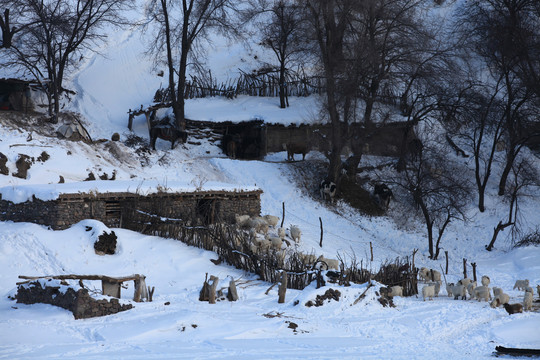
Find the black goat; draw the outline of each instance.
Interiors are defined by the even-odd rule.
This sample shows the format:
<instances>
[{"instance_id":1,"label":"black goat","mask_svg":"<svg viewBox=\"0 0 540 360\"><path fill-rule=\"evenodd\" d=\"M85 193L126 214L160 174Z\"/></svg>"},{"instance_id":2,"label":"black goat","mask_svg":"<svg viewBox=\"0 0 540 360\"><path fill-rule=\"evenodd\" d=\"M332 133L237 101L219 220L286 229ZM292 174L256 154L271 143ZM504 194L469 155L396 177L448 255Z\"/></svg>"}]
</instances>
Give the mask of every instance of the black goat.
<instances>
[{"instance_id":1,"label":"black goat","mask_svg":"<svg viewBox=\"0 0 540 360\"><path fill-rule=\"evenodd\" d=\"M386 184L382 183L377 183L379 184L375 184L374 189L373 195L378 204L381 208L385 210L388 209L391 197L393 197L393 195L392 191Z\"/></svg>"}]
</instances>

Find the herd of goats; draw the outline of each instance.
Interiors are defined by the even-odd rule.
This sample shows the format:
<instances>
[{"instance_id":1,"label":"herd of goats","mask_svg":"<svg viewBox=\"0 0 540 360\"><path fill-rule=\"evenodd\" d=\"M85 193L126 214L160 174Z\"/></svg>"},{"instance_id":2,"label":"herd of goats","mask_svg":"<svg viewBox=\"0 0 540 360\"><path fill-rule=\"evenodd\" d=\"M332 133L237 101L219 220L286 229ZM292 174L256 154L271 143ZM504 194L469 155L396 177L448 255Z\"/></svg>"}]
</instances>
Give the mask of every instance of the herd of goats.
<instances>
[{"instance_id":1,"label":"herd of goats","mask_svg":"<svg viewBox=\"0 0 540 360\"><path fill-rule=\"evenodd\" d=\"M493 309L502 305L509 314L520 313L524 311L531 311L533 302L533 289L529 284L529 279L515 281L514 290L524 291L522 303L518 303L510 304L510 296L504 292L502 288L498 287L489 288L491 281L489 277L485 275L481 277L481 286L478 286L476 281L466 278L460 280L456 283L447 283L446 286L447 295L456 299L467 300L467 293L470 299L475 299L479 301L485 300L487 302L491 301L490 305ZM435 270L423 267L418 271L419 278L426 283L422 289L423 300L432 299L439 296L441 285L441 273ZM401 286L393 286L391 287L381 288L381 294L388 297L403 296L403 290ZM540 297L540 285L537 285L538 296Z\"/></svg>"}]
</instances>

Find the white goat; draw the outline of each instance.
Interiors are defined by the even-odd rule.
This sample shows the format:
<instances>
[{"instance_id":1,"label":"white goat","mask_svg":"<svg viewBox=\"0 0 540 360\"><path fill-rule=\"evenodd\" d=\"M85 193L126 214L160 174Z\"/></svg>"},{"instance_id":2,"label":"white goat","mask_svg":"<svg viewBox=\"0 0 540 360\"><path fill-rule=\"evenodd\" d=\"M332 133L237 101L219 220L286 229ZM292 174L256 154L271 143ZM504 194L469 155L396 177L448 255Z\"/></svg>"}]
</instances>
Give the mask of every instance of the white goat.
<instances>
[{"instance_id":1,"label":"white goat","mask_svg":"<svg viewBox=\"0 0 540 360\"><path fill-rule=\"evenodd\" d=\"M283 242L281 238L273 236L266 235L266 240L270 242L272 248L273 248L276 250L281 250L282 244Z\"/></svg>"},{"instance_id":2,"label":"white goat","mask_svg":"<svg viewBox=\"0 0 540 360\"><path fill-rule=\"evenodd\" d=\"M452 297L452 291L455 284L453 283L448 283L447 285L446 283L446 288L448 296L448 297Z\"/></svg>"},{"instance_id":3,"label":"white goat","mask_svg":"<svg viewBox=\"0 0 540 360\"><path fill-rule=\"evenodd\" d=\"M440 282L431 282L427 284L430 285L434 286L434 291L435 297L438 297L439 295L441 284Z\"/></svg>"},{"instance_id":4,"label":"white goat","mask_svg":"<svg viewBox=\"0 0 540 360\"><path fill-rule=\"evenodd\" d=\"M237 223L239 227L248 227L248 221L250 220L250 216L248 215L241 215L235 214L236 225Z\"/></svg>"},{"instance_id":5,"label":"white goat","mask_svg":"<svg viewBox=\"0 0 540 360\"><path fill-rule=\"evenodd\" d=\"M497 287L493 287L493 296L496 297L504 292L503 291L501 288Z\"/></svg>"},{"instance_id":6,"label":"white goat","mask_svg":"<svg viewBox=\"0 0 540 360\"><path fill-rule=\"evenodd\" d=\"M291 225L290 229L290 233L293 240L297 243L301 242L300 241L301 235L301 231L299 227L295 225Z\"/></svg>"},{"instance_id":7,"label":"white goat","mask_svg":"<svg viewBox=\"0 0 540 360\"><path fill-rule=\"evenodd\" d=\"M459 297L461 297L461 300L466 300L466 288L463 284L459 284L459 281L458 284L453 286L452 291L453 296L454 294L454 300L458 300Z\"/></svg>"},{"instance_id":8,"label":"white goat","mask_svg":"<svg viewBox=\"0 0 540 360\"><path fill-rule=\"evenodd\" d=\"M474 290L477 286L477 282L475 281L471 281L467 286L467 291L469 294L472 299L474 296Z\"/></svg>"},{"instance_id":9,"label":"white goat","mask_svg":"<svg viewBox=\"0 0 540 360\"><path fill-rule=\"evenodd\" d=\"M492 299L489 287L485 286L479 286L474 289L475 297L479 302L481 299L485 299L486 303L487 302Z\"/></svg>"},{"instance_id":10,"label":"white goat","mask_svg":"<svg viewBox=\"0 0 540 360\"><path fill-rule=\"evenodd\" d=\"M528 293L534 294L533 288L529 286L528 285L525 289L525 292L530 292Z\"/></svg>"},{"instance_id":11,"label":"white goat","mask_svg":"<svg viewBox=\"0 0 540 360\"><path fill-rule=\"evenodd\" d=\"M394 297L394 296L398 296L402 297L403 295L403 287L401 286L394 286L390 287L391 291L389 292L389 296Z\"/></svg>"},{"instance_id":12,"label":"white goat","mask_svg":"<svg viewBox=\"0 0 540 360\"><path fill-rule=\"evenodd\" d=\"M516 280L515 284L513 288L514 289L523 290L527 287L529 286L529 280L527 279L523 280Z\"/></svg>"},{"instance_id":13,"label":"white goat","mask_svg":"<svg viewBox=\"0 0 540 360\"><path fill-rule=\"evenodd\" d=\"M280 227L277 231L278 235L281 239L284 239L286 236L286 232L284 228Z\"/></svg>"},{"instance_id":14,"label":"white goat","mask_svg":"<svg viewBox=\"0 0 540 360\"><path fill-rule=\"evenodd\" d=\"M495 296L493 300L490 305L493 308L495 308L501 305L508 304L510 299L508 294L502 293L498 294L500 295Z\"/></svg>"},{"instance_id":15,"label":"white goat","mask_svg":"<svg viewBox=\"0 0 540 360\"><path fill-rule=\"evenodd\" d=\"M249 227L253 229L258 233L264 234L266 235L267 234L269 229L268 224L262 217L254 217L256 218L251 218L249 221Z\"/></svg>"},{"instance_id":16,"label":"white goat","mask_svg":"<svg viewBox=\"0 0 540 360\"><path fill-rule=\"evenodd\" d=\"M419 271L419 276L425 281L436 281L440 282L441 280L441 274L437 270L429 269L425 267L422 267ZM433 272L433 277L432 275Z\"/></svg>"},{"instance_id":17,"label":"white goat","mask_svg":"<svg viewBox=\"0 0 540 360\"><path fill-rule=\"evenodd\" d=\"M271 215L264 215L263 217L269 226L276 227L279 221L279 218L275 216Z\"/></svg>"},{"instance_id":18,"label":"white goat","mask_svg":"<svg viewBox=\"0 0 540 360\"><path fill-rule=\"evenodd\" d=\"M423 301L425 301L427 297L428 298L432 301L435 294L435 286L431 285L425 285L422 289Z\"/></svg>"},{"instance_id":19,"label":"white goat","mask_svg":"<svg viewBox=\"0 0 540 360\"><path fill-rule=\"evenodd\" d=\"M325 258L322 254L317 260L318 261L320 261L326 264L327 265L327 269L330 269L339 270L339 266L340 264L338 260Z\"/></svg>"},{"instance_id":20,"label":"white goat","mask_svg":"<svg viewBox=\"0 0 540 360\"><path fill-rule=\"evenodd\" d=\"M484 275L483 275L481 279L482 286L488 287L490 283L490 278L488 276Z\"/></svg>"},{"instance_id":21,"label":"white goat","mask_svg":"<svg viewBox=\"0 0 540 360\"><path fill-rule=\"evenodd\" d=\"M533 295L529 292L525 292L524 297L523 306L524 310L532 310Z\"/></svg>"},{"instance_id":22,"label":"white goat","mask_svg":"<svg viewBox=\"0 0 540 360\"><path fill-rule=\"evenodd\" d=\"M469 287L467 286L472 282L470 278L465 278L460 280L457 282L465 286L465 287Z\"/></svg>"}]
</instances>

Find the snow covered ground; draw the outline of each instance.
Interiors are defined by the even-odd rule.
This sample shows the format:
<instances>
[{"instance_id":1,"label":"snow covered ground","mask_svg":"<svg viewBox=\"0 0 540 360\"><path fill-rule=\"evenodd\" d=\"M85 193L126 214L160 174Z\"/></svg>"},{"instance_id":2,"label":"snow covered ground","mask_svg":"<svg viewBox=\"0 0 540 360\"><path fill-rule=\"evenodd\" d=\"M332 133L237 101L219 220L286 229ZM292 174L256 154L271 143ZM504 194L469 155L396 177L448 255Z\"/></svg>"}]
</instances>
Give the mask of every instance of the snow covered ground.
<instances>
[{"instance_id":1,"label":"snow covered ground","mask_svg":"<svg viewBox=\"0 0 540 360\"><path fill-rule=\"evenodd\" d=\"M265 293L271 285L229 266L212 264L216 254L189 247L175 240L142 235L118 228L119 253L108 257L94 254L95 233L85 231L86 226L109 231L103 224L88 219L60 232L33 224L0 221L0 359L178 359L383 359L477 359L490 358L496 345L540 349L540 315L537 302L535 311L509 316L503 308L493 309L486 302L450 300L443 288L439 297L425 303L421 297L395 298L395 308L381 307L372 287L362 301L353 304L368 284L341 287L330 284L317 290L314 284L302 291L288 290L285 304L277 304L277 288ZM0 194L23 201L32 192L47 199L66 186L73 191L115 191L119 186L152 191L159 186L170 188L262 188L262 212L281 216L283 201L286 205L285 226L298 225L303 233L299 249L333 258L339 254L347 259L354 254L375 270L384 261L410 255L417 248L416 265L439 269L445 260L429 261L424 224L412 213L407 226L399 225L389 217L364 217L341 202L331 207L295 185L296 164L285 163L285 152L271 154L263 161L228 160L211 142L169 149L169 143L158 141L156 151L141 157L121 143L82 144L34 134L28 142L28 131L5 126L0 121L0 151L7 156L10 174L16 171L15 162L21 152L37 159L44 150L51 158L33 163L27 179L0 175ZM157 76L150 60L142 56L143 40L128 31L115 33L110 44L99 51L108 55L106 59L90 53L70 82L78 94L69 107L82 113L93 139L108 139L114 131L127 138L127 109L149 104L162 79ZM484 250L498 221L506 216L507 209L496 195L496 184L489 184L486 213L479 214L471 203L469 223L451 223L441 245L450 255L448 282L456 282L462 276L462 259L477 263L478 275L489 274L492 286L502 287L514 303L523 301L523 291L512 290L515 280L528 278L534 287L540 283L540 247L513 248L503 232L492 253ZM72 274L123 276L138 273L147 275L147 284L156 288L153 303L136 303L133 310L101 318L75 320L70 312L48 305L23 305L7 298L15 293L19 275ZM278 109L278 99L240 97L232 101L219 98L188 100L185 114L192 119L241 121L257 118L272 123L295 123L320 120L318 97L291 99L290 109ZM238 279L239 302L221 301L214 305L197 301L206 273L219 277L224 287L230 278ZM532 231L540 222L540 194L537 189L520 203L525 228ZM231 49L219 42L209 61L215 69L231 67L238 62L222 54ZM331 287L343 293L339 302L329 301L319 308L304 305ZM82 182L90 173L116 175L117 181ZM134 134L147 138L144 118L135 119ZM314 164L324 158L320 153L310 152L305 160ZM246 59L254 53L234 47L234 56ZM122 291L122 301L129 302L134 290L131 285ZM324 222L324 245L319 248L319 217ZM374 262L368 263L370 241L374 248ZM88 282L89 286L99 289L99 282ZM67 184L56 186L61 175ZM392 204L391 211L399 211L399 204Z\"/></svg>"}]
</instances>

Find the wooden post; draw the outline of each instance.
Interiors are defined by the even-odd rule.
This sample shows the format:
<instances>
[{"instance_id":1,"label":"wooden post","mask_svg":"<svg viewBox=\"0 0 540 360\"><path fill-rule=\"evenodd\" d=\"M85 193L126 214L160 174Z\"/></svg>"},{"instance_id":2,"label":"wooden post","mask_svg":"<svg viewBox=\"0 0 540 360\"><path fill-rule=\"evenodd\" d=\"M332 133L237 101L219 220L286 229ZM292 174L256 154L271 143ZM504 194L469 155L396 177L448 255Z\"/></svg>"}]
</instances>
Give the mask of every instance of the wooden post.
<instances>
[{"instance_id":1,"label":"wooden post","mask_svg":"<svg viewBox=\"0 0 540 360\"><path fill-rule=\"evenodd\" d=\"M155 292L155 287L148 287L148 301L151 302L152 302L153 298L154 290Z\"/></svg>"},{"instance_id":2,"label":"wooden post","mask_svg":"<svg viewBox=\"0 0 540 360\"><path fill-rule=\"evenodd\" d=\"M230 279L229 285L227 297L229 301L237 301L238 299L237 289L235 283L234 279L232 279L231 281Z\"/></svg>"},{"instance_id":3,"label":"wooden post","mask_svg":"<svg viewBox=\"0 0 540 360\"><path fill-rule=\"evenodd\" d=\"M476 266L478 265L475 263L471 263L473 270L473 281L477 281Z\"/></svg>"},{"instance_id":4,"label":"wooden post","mask_svg":"<svg viewBox=\"0 0 540 360\"><path fill-rule=\"evenodd\" d=\"M371 259L372 263L374 259L373 253L373 249L372 242L370 242L370 247Z\"/></svg>"},{"instance_id":5,"label":"wooden post","mask_svg":"<svg viewBox=\"0 0 540 360\"><path fill-rule=\"evenodd\" d=\"M285 302L285 298L287 286L287 273L284 271L282 271L281 278L281 283L279 287L278 294L278 303L283 303Z\"/></svg>"},{"instance_id":6,"label":"wooden post","mask_svg":"<svg viewBox=\"0 0 540 360\"><path fill-rule=\"evenodd\" d=\"M128 128L131 132L132 128L133 121L134 113L133 115L131 109L129 109L128 114L129 114L128 123Z\"/></svg>"},{"instance_id":7,"label":"wooden post","mask_svg":"<svg viewBox=\"0 0 540 360\"><path fill-rule=\"evenodd\" d=\"M467 259L463 258L463 270L464 278L467 278Z\"/></svg>"},{"instance_id":8,"label":"wooden post","mask_svg":"<svg viewBox=\"0 0 540 360\"><path fill-rule=\"evenodd\" d=\"M449 262L448 251L445 251L446 261L446 269L445 274L448 274Z\"/></svg>"},{"instance_id":9,"label":"wooden post","mask_svg":"<svg viewBox=\"0 0 540 360\"><path fill-rule=\"evenodd\" d=\"M209 303L211 304L215 304L216 302L216 290L219 280L219 278L212 275L210 277L210 281L212 281L212 285L210 286L209 297Z\"/></svg>"},{"instance_id":10,"label":"wooden post","mask_svg":"<svg viewBox=\"0 0 540 360\"><path fill-rule=\"evenodd\" d=\"M321 217L319 217L320 225L321 234L320 237L320 246L322 249L323 243L323 225Z\"/></svg>"},{"instance_id":11,"label":"wooden post","mask_svg":"<svg viewBox=\"0 0 540 360\"><path fill-rule=\"evenodd\" d=\"M285 217L285 202L283 202L282 205L282 217L281 226L279 227L283 228L284 221Z\"/></svg>"},{"instance_id":12,"label":"wooden post","mask_svg":"<svg viewBox=\"0 0 540 360\"><path fill-rule=\"evenodd\" d=\"M205 278L205 282L204 280L203 286L200 292L199 301L208 301L209 299L209 289L210 287L207 280L208 278L208 273L206 273Z\"/></svg>"},{"instance_id":13,"label":"wooden post","mask_svg":"<svg viewBox=\"0 0 540 360\"><path fill-rule=\"evenodd\" d=\"M415 271L415 254L417 253L418 249L414 249L413 251L412 258L412 270Z\"/></svg>"}]
</instances>

